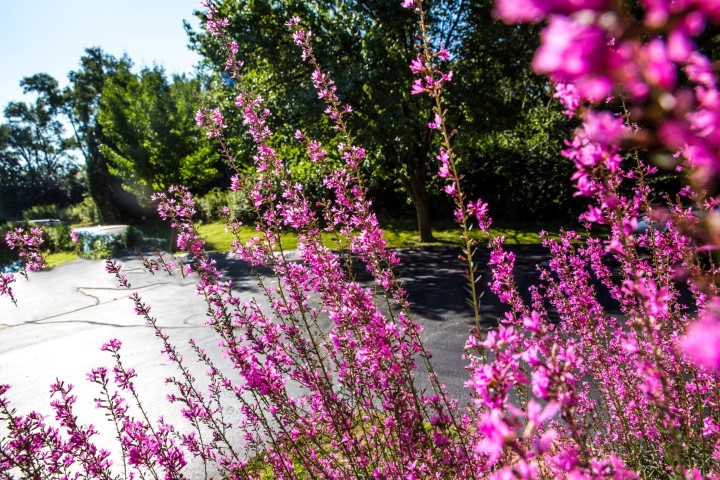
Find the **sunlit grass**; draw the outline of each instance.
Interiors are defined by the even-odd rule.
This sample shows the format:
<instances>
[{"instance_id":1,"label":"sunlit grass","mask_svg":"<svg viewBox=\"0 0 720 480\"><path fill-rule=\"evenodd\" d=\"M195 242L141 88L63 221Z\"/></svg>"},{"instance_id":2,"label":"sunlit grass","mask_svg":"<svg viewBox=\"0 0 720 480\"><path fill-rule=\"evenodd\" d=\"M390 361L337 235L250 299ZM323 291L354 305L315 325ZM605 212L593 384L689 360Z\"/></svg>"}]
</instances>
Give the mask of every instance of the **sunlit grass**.
<instances>
[{"instance_id":1,"label":"sunlit grass","mask_svg":"<svg viewBox=\"0 0 720 480\"><path fill-rule=\"evenodd\" d=\"M420 242L418 233L413 223L405 221L386 221L383 226L385 233L385 238L390 248L413 248L435 246L445 246L460 245L461 230L453 225L440 225L433 229L433 235L436 239L432 242ZM199 225L198 232L205 242L207 251L214 252L226 252L230 250L234 237L226 228L225 224L221 222L215 222ZM491 236L505 236L507 245L536 245L541 243L539 228L531 227L492 227ZM171 232L168 224L161 222L154 222L133 227L141 232L145 238L159 239L169 243ZM51 268L78 258L74 252L65 252L49 253L45 255L47 266ZM290 250L297 248L298 238L296 234L288 232L282 235L283 249ZM238 238L244 243L258 233L252 226L241 226ZM330 234L323 233L323 241L329 247L335 249L339 247ZM549 229L548 236L554 238L558 238L558 228ZM475 231L470 234L476 238L480 238L479 233Z\"/></svg>"},{"instance_id":2,"label":"sunlit grass","mask_svg":"<svg viewBox=\"0 0 720 480\"><path fill-rule=\"evenodd\" d=\"M45 261L48 268L52 268L65 263L69 262L78 258L77 252L73 251L72 252L62 251L64 252L48 253L44 255Z\"/></svg>"},{"instance_id":3,"label":"sunlit grass","mask_svg":"<svg viewBox=\"0 0 720 480\"><path fill-rule=\"evenodd\" d=\"M433 234L435 241L426 243L420 242L418 233L413 229L406 228L400 229L387 226L385 232L385 238L391 248L432 246L453 245L458 245L461 241L460 237L462 232L459 228L447 227L433 228ZM490 233L492 237L504 236L506 240L504 244L511 245L538 245L543 241L538 231L530 229L512 228L501 227L501 228L492 227ZM471 231L471 237L482 240L482 235L477 231ZM548 236L552 238L558 238L558 232L549 232Z\"/></svg>"},{"instance_id":4,"label":"sunlit grass","mask_svg":"<svg viewBox=\"0 0 720 480\"><path fill-rule=\"evenodd\" d=\"M231 232L226 229L226 224L219 222L203 224L198 227L198 232L200 236L206 243L206 250L213 252L227 252L230 248L235 238ZM298 240L297 235L290 233L285 233L281 238L284 249L291 250L296 248ZM247 226L241 226L239 233L239 240L244 243L254 236L260 235L253 227Z\"/></svg>"},{"instance_id":5,"label":"sunlit grass","mask_svg":"<svg viewBox=\"0 0 720 480\"><path fill-rule=\"evenodd\" d=\"M383 225L385 238L390 248L411 248L418 247L459 245L461 232L457 227L449 226L441 226L432 230L436 241L430 242L420 242L419 235L412 224L403 222L390 222ZM197 230L205 242L208 250L224 252L230 249L234 237L225 227L223 223L217 222L200 225ZM542 239L539 233L539 229L527 228L493 227L491 231L491 236L504 236L508 245L536 245L541 243ZM282 236L283 248L290 250L296 248L298 239L294 233L287 233ZM242 226L239 233L239 239L244 242L259 233L253 228L249 226ZM329 234L323 234L323 241L331 248L337 248L338 245ZM548 236L552 238L558 238L558 231L549 231ZM479 240L481 237L479 232L475 231L470 234Z\"/></svg>"}]
</instances>

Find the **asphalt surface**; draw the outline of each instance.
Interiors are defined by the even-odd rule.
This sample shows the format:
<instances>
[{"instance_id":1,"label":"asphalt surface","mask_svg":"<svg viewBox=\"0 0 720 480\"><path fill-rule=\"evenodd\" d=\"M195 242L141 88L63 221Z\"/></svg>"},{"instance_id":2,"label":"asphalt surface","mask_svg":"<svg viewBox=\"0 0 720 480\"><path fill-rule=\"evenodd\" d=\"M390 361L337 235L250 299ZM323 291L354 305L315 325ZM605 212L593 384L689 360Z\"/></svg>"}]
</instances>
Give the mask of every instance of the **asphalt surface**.
<instances>
[{"instance_id":1,"label":"asphalt surface","mask_svg":"<svg viewBox=\"0 0 720 480\"><path fill-rule=\"evenodd\" d=\"M12 285L19 303L16 308L7 298L0 298L0 383L13 385L8 396L20 414L35 410L51 416L49 387L57 378L74 385L77 396L76 414L81 422L95 424L103 435L115 436L102 411L94 408L94 398L100 394L97 388L84 377L94 367L112 365L110 354L99 350L102 344L113 338L123 341L122 355L125 366L137 368L136 386L151 417L163 416L171 422L179 416L178 410L167 404L164 379L175 374L161 351L161 345L140 317L135 315L127 290L117 288L115 279L104 271L104 262L78 259L45 272L32 272L28 282L21 278ZM415 320L424 327L422 335L427 348L432 354L435 371L453 397L468 400L464 384L469 377L462 359L462 348L474 323L466 299L463 265L458 259L459 249L447 247L400 249L401 263L396 272L408 293ZM152 313L176 345L187 346L187 341L192 338L223 366L223 359L215 332L205 325L205 303L195 293L194 277L148 275L134 256L121 259L132 286L152 308ZM249 298L262 296L255 277L243 262L218 256L218 264L238 295ZM537 246L512 247L518 254L516 269L521 290L536 280L535 265L547 258L545 251ZM486 327L492 327L504 310L493 295L488 292L482 297L482 313ZM204 367L191 360L190 365L197 378L202 380ZM490 278L487 268L481 269L481 285L486 285ZM483 251L479 263L485 266L488 255ZM232 418L233 412L230 407L225 414ZM419 387L426 383L418 379Z\"/></svg>"}]
</instances>

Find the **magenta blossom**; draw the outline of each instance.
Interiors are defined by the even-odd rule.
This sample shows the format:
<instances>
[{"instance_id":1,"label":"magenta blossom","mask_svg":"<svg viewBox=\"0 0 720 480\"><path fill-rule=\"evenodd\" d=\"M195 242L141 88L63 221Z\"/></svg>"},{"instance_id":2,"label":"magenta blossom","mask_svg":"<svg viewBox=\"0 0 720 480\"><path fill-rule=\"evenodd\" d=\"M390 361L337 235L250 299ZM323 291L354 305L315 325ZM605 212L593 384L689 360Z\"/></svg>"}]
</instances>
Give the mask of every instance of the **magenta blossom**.
<instances>
[{"instance_id":1,"label":"magenta blossom","mask_svg":"<svg viewBox=\"0 0 720 480\"><path fill-rule=\"evenodd\" d=\"M606 35L602 29L594 25L588 25L580 23L570 18L561 16L552 16L549 24L541 35L541 44L535 55L532 65L536 73L547 74L556 82L567 82L574 83L576 87L584 97L594 101L598 101L608 96L611 91L611 84L604 71L606 60Z\"/></svg>"},{"instance_id":2,"label":"magenta blossom","mask_svg":"<svg viewBox=\"0 0 720 480\"><path fill-rule=\"evenodd\" d=\"M720 373L720 321L714 316L706 316L691 324L686 335L681 342L681 347L688 357L696 363L717 373Z\"/></svg>"},{"instance_id":3,"label":"magenta blossom","mask_svg":"<svg viewBox=\"0 0 720 480\"><path fill-rule=\"evenodd\" d=\"M507 23L535 23L539 21L547 15L560 13L564 14L568 14L584 10L592 10L599 11L605 9L609 3L609 0L497 0L493 14L501 20Z\"/></svg>"}]
</instances>

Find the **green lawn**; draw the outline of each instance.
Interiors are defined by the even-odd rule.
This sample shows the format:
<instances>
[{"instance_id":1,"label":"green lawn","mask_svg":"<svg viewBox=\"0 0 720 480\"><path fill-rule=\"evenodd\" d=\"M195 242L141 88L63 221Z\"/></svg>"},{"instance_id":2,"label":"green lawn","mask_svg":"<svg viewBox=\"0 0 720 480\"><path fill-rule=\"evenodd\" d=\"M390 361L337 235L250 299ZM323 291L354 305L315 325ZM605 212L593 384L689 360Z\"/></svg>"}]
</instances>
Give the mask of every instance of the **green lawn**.
<instances>
[{"instance_id":1,"label":"green lawn","mask_svg":"<svg viewBox=\"0 0 720 480\"><path fill-rule=\"evenodd\" d=\"M71 252L64 252L48 253L44 256L47 267L50 268L69 262L78 258L77 253L73 251Z\"/></svg>"},{"instance_id":2,"label":"green lawn","mask_svg":"<svg viewBox=\"0 0 720 480\"><path fill-rule=\"evenodd\" d=\"M458 245L460 241L460 229L452 224L439 225L432 230L436 241L429 243L423 243L419 241L419 237L412 222L406 221L390 221L384 223L385 238L391 248L405 248L429 246ZM225 252L230 249L233 238L232 234L225 229L225 225L219 222L198 225L198 232L206 242L207 250L213 252ZM539 244L541 239L538 233L541 227L493 227L490 232L493 236L506 236L506 244ZM162 239L169 242L170 234L169 225L163 222L154 222L134 227L141 232L145 238ZM60 252L46 254L46 261L49 268L68 262L78 257L74 252ZM297 247L297 236L292 233L287 233L282 236L283 248L291 250ZM246 241L257 233L252 226L242 226L240 233L240 241ZM333 249L339 247L330 234L323 234L324 242ZM546 228L552 237L557 237L558 227Z\"/></svg>"},{"instance_id":3,"label":"green lawn","mask_svg":"<svg viewBox=\"0 0 720 480\"><path fill-rule=\"evenodd\" d=\"M442 226L432 229L436 241L429 243L419 242L419 236L412 224L399 222L384 225L385 233L385 238L391 248L401 248L431 246L454 245L459 244L461 231L456 226ZM225 225L221 223L210 223L199 226L198 230L202 238L206 241L206 245L209 251L227 251L230 247L233 239L232 234L225 230ZM506 244L540 244L541 240L538 229L526 228L494 227L490 230L493 236L506 236ZM297 244L297 236L291 233L282 236L283 246L288 249L294 249ZM243 226L240 233L240 240L245 241L258 233L251 227ZM333 248L338 247L329 234L323 234L326 243ZM557 229L553 229L549 236L557 238Z\"/></svg>"}]
</instances>

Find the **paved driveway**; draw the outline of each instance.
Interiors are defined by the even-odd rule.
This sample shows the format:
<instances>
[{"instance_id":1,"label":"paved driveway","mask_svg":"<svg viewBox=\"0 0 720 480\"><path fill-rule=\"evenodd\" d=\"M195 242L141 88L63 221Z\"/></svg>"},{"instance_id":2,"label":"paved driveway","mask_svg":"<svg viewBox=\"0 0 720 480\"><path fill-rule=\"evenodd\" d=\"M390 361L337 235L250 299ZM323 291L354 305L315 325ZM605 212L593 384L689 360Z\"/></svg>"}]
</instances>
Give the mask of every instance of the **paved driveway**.
<instances>
[{"instance_id":1,"label":"paved driveway","mask_svg":"<svg viewBox=\"0 0 720 480\"><path fill-rule=\"evenodd\" d=\"M79 259L46 272L32 272L29 283L20 278L14 285L18 308L5 298L0 298L0 382L12 385L9 396L21 413L35 408L50 415L48 387L57 377L75 385L78 396L78 411L81 421L96 423L105 434L112 434L100 411L94 409L93 399L99 392L84 377L91 368L110 364L110 355L99 350L102 344L113 337L122 340L125 365L138 369L137 387L144 398L145 406L152 415L164 415L172 420L177 414L166 402L163 378L175 374L160 351L161 347L141 318L135 315L127 291L116 289L114 278L105 272L103 262ZM426 345L432 353L436 371L453 396L467 399L463 384L468 378L461 356L463 345L473 324L469 309L465 303L464 280L456 248L403 249L398 274L408 291L416 321L423 325ZM193 278L146 274L138 260L128 258L120 260L128 267L127 275L135 290L152 306L152 312L177 345L192 338L222 362L215 333L204 325L205 304L194 292ZM261 297L254 277L242 262L218 256L219 264L239 295ZM521 285L532 280L534 267L542 258L542 249L535 247L518 248L518 268ZM486 324L491 325L503 310L488 292L484 297L482 311ZM191 361L197 378L203 378L202 368ZM485 271L482 285L487 283L490 274Z\"/></svg>"}]
</instances>

